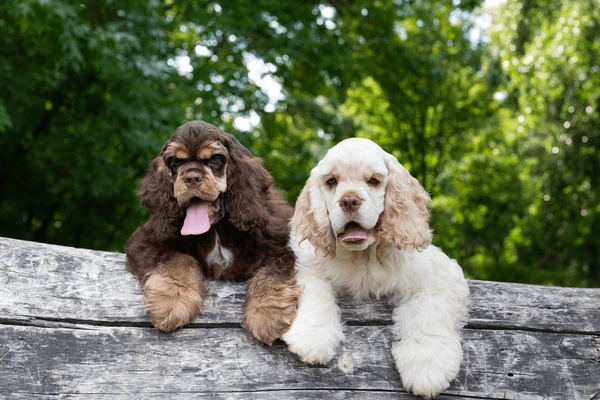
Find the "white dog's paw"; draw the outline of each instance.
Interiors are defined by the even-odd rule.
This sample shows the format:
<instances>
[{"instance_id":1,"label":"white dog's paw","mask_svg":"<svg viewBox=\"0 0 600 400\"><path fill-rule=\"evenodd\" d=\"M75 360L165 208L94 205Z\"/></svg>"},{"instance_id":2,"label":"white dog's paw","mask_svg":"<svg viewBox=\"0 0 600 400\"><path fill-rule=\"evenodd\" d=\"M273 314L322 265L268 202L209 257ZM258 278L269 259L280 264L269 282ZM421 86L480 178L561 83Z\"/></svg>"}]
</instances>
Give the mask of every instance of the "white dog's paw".
<instances>
[{"instance_id":1,"label":"white dog's paw","mask_svg":"<svg viewBox=\"0 0 600 400\"><path fill-rule=\"evenodd\" d=\"M441 369L429 368L430 369L420 371L408 370L401 374L404 389L415 394L423 397L426 399L430 399L435 397L450 386L450 381L446 378L444 373Z\"/></svg>"},{"instance_id":2,"label":"white dog's paw","mask_svg":"<svg viewBox=\"0 0 600 400\"><path fill-rule=\"evenodd\" d=\"M291 329L283 335L282 339L288 344L288 349L299 356L302 361L309 364L325 364L331 360L335 354L336 349L339 343L345 338L341 330L328 330L324 328L308 329L307 330L295 329L296 328L293 324Z\"/></svg>"},{"instance_id":3,"label":"white dog's paw","mask_svg":"<svg viewBox=\"0 0 600 400\"><path fill-rule=\"evenodd\" d=\"M462 360L462 352L460 343L458 339L442 341L438 340L424 340L406 339L395 345L392 351L396 362L396 366L401 376L404 388L409 391L428 399L433 398L449 387L451 382L458 374Z\"/></svg>"}]
</instances>

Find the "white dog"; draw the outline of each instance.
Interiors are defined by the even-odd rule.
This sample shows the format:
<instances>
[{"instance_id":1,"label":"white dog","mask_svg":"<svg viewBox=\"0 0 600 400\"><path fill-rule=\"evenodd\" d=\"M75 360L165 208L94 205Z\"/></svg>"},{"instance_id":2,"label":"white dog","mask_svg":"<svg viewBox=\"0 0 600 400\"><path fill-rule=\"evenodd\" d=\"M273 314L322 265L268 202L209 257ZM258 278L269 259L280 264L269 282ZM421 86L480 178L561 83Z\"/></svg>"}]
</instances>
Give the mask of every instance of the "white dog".
<instances>
[{"instance_id":1,"label":"white dog","mask_svg":"<svg viewBox=\"0 0 600 400\"><path fill-rule=\"evenodd\" d=\"M331 360L344 337L336 295L343 291L361 299L370 295L390 297L395 303L393 332L399 340L391 349L405 389L428 398L434 397L449 386L458 373L462 359L460 330L463 324L469 292L461 267L431 243L432 235L428 224L430 196L396 159L370 140L354 138L343 141L331 149L313 170L298 200L292 222L292 236L290 244L297 256L297 283L304 287L295 321L283 338L291 351L309 364L323 364Z\"/></svg>"}]
</instances>

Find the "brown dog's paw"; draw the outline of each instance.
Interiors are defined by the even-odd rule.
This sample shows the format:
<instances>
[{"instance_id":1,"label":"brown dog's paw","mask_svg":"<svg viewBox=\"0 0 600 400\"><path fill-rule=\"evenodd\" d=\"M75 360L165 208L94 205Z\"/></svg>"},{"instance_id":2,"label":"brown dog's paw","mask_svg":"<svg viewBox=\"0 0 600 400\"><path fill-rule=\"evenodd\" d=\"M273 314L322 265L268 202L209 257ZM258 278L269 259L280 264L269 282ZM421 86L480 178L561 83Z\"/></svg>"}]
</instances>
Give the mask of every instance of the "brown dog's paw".
<instances>
[{"instance_id":1,"label":"brown dog's paw","mask_svg":"<svg viewBox=\"0 0 600 400\"><path fill-rule=\"evenodd\" d=\"M294 280L258 280L254 279L249 283L244 312L242 326L257 339L265 343L270 345L288 331L296 316L300 294L302 293L302 289L297 287Z\"/></svg>"},{"instance_id":2,"label":"brown dog's paw","mask_svg":"<svg viewBox=\"0 0 600 400\"><path fill-rule=\"evenodd\" d=\"M161 331L170 332L190 323L199 313L203 312L204 298L207 293L206 285L201 279L200 273L195 266L184 267L178 266L178 268L167 268L150 275L145 282L143 300L146 312L150 317L153 325Z\"/></svg>"}]
</instances>

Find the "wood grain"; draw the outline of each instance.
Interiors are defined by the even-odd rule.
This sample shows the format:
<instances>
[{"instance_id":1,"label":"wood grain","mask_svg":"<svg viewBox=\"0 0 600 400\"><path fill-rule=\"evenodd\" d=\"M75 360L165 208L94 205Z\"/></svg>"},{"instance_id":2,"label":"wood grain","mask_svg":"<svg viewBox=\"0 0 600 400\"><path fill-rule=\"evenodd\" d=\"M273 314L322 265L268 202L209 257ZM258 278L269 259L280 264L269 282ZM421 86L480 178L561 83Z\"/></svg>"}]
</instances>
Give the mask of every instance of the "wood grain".
<instances>
[{"instance_id":1,"label":"wood grain","mask_svg":"<svg viewBox=\"0 0 600 400\"><path fill-rule=\"evenodd\" d=\"M106 327L52 328L0 325L1 358L0 377L14 389L44 388L44 392L65 394L88 393L108 394L119 393L204 393L238 391L267 391L333 389L358 391L367 390L402 392L400 378L395 369L390 349L393 337L388 327L344 327L347 338L337 357L324 367L306 367L282 343L269 347L263 346L239 328L183 329L169 335L149 328ZM457 379L446 393L488 398L503 398L509 392L559 399L582 398L598 389L599 364L595 359L595 336L511 331L482 331L466 329L464 333L465 362Z\"/></svg>"},{"instance_id":2,"label":"wood grain","mask_svg":"<svg viewBox=\"0 0 600 400\"><path fill-rule=\"evenodd\" d=\"M239 327L245 284L212 282L206 314L189 327L170 334L161 333L152 328L143 310L140 287L134 277L126 272L123 254L78 249L0 238L0 398L52 399L57 398L140 399L173 398L262 399L330 398L351 399L417 399L404 392L391 355L392 334L389 329L391 308L383 299L359 303L349 299L341 299L347 339L334 360L324 367L310 367L303 364L279 342L270 347L260 344ZM458 377L440 399L600 399L600 289L576 289L477 281L470 281L471 297L468 323L464 331L464 362Z\"/></svg>"}]
</instances>

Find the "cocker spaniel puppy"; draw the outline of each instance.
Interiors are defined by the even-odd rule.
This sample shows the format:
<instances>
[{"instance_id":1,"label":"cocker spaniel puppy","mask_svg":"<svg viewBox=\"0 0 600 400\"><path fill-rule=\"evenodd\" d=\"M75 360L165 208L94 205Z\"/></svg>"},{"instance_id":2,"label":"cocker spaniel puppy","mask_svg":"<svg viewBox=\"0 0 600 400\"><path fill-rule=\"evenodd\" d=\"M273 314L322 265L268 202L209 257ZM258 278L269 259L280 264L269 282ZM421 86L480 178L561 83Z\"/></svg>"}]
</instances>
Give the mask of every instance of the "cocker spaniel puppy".
<instances>
[{"instance_id":1,"label":"cocker spaniel puppy","mask_svg":"<svg viewBox=\"0 0 600 400\"><path fill-rule=\"evenodd\" d=\"M296 272L297 284L303 287L296 318L288 332L282 336L289 348L305 362L312 364L324 364L330 360L344 337L336 295L344 291L360 299L371 295L388 297L395 303L393 331L399 341L391 349L405 389L428 398L433 397L449 386L458 373L462 358L460 330L465 316L469 291L460 266L431 243L432 234L428 224L430 196L398 161L370 140L354 138L343 141L331 149L312 171L306 184L298 199L292 222L291 246L297 255Z\"/></svg>"},{"instance_id":2,"label":"cocker spaniel puppy","mask_svg":"<svg viewBox=\"0 0 600 400\"><path fill-rule=\"evenodd\" d=\"M258 339L269 344L282 335L289 327L295 315L300 291L294 281L294 254L287 245L289 240L289 223L293 210L275 188L273 179L263 166L261 160L252 156L234 137L205 122L193 121L178 128L164 145L161 152L151 163L137 193L143 205L151 214L150 219L136 230L126 245L127 269L138 277L143 287L143 302L154 326L163 331L172 331L189 323L202 311L208 292L208 279L212 277L230 280L249 280L244 309L243 326Z\"/></svg>"}]
</instances>

